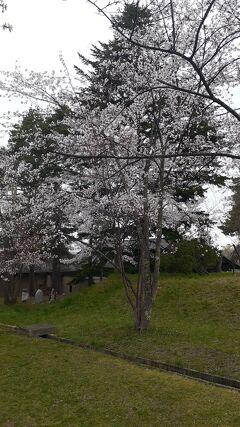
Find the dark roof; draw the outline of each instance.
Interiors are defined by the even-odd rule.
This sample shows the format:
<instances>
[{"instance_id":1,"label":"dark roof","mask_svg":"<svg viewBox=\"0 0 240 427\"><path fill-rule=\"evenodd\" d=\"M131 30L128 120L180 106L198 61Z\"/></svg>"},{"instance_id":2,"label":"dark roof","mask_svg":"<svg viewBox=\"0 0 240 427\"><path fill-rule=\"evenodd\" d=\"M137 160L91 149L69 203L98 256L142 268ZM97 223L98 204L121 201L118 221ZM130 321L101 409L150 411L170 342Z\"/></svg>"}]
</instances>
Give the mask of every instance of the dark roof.
<instances>
[{"instance_id":1,"label":"dark roof","mask_svg":"<svg viewBox=\"0 0 240 427\"><path fill-rule=\"evenodd\" d=\"M80 270L81 268L81 264L79 263L71 263L65 264L61 263L60 266L60 271L63 272L76 272ZM52 273L53 271L53 267L52 262L47 262L49 263L44 263L40 265L36 265L34 268L34 272L37 273ZM28 266L24 266L22 272L25 273L29 273L30 271L30 267Z\"/></svg>"},{"instance_id":2,"label":"dark roof","mask_svg":"<svg viewBox=\"0 0 240 427\"><path fill-rule=\"evenodd\" d=\"M225 256L223 254L222 259L222 270L225 271L236 269L240 269L240 265L234 261L233 261Z\"/></svg>"}]
</instances>

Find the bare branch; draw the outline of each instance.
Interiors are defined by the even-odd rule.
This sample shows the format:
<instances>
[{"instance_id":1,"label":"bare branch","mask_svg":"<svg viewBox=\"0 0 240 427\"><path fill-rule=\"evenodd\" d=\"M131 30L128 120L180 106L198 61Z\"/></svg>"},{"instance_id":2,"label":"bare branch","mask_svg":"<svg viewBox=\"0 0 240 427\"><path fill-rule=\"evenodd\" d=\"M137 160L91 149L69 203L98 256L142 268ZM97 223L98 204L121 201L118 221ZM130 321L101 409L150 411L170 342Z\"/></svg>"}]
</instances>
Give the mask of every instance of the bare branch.
<instances>
[{"instance_id":1,"label":"bare branch","mask_svg":"<svg viewBox=\"0 0 240 427\"><path fill-rule=\"evenodd\" d=\"M232 108L222 100L215 96L212 91L208 82L201 69L201 66L196 63L193 59L194 55L188 56L181 52L176 50L172 47L170 48L166 48L159 46L145 44L135 40L129 38L129 35L125 34L118 26L114 20L99 6L92 0L87 1L95 7L96 7L99 13L106 17L116 31L128 42L133 45L141 48L179 57L180 58L191 66L199 78L208 95L205 95L200 92L193 92L193 94L191 90L181 88L181 89L167 82L163 83L171 89L175 89L179 91L197 95L211 100L222 107L232 115L240 122L240 115ZM194 54L198 43L199 34L203 24L210 12L216 0L212 0L209 5L200 24L196 36L195 41Z\"/></svg>"},{"instance_id":2,"label":"bare branch","mask_svg":"<svg viewBox=\"0 0 240 427\"><path fill-rule=\"evenodd\" d=\"M65 157L74 158L82 160L100 160L104 159L125 160L133 160L135 159L139 161L141 160L152 159L152 160L164 158L191 157L209 157L216 158L216 157L236 159L236 160L240 160L240 155L230 153L210 152L204 152L182 153L177 153L161 155L161 154L146 155L142 154L122 156L111 154L86 155L78 154L74 154L63 152L55 152L57 155Z\"/></svg>"},{"instance_id":3,"label":"bare branch","mask_svg":"<svg viewBox=\"0 0 240 427\"><path fill-rule=\"evenodd\" d=\"M198 28L196 34L194 45L191 57L191 59L193 58L195 54L197 49L200 32L211 10L213 6L216 1L217 0L212 0L209 5L205 12L205 13L202 18Z\"/></svg>"},{"instance_id":4,"label":"bare branch","mask_svg":"<svg viewBox=\"0 0 240 427\"><path fill-rule=\"evenodd\" d=\"M175 26L174 9L172 0L170 0L171 17L172 23L172 47L174 51L176 47L176 37Z\"/></svg>"}]
</instances>

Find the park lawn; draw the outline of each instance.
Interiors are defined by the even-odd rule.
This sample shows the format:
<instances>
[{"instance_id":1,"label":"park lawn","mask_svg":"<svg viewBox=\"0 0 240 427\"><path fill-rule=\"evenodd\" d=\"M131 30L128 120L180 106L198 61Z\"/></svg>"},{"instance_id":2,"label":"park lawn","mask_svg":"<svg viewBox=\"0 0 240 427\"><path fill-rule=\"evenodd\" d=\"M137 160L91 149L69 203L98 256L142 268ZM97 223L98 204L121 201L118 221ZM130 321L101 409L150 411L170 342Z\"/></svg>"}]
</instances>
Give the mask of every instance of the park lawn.
<instances>
[{"instance_id":1,"label":"park lawn","mask_svg":"<svg viewBox=\"0 0 240 427\"><path fill-rule=\"evenodd\" d=\"M149 369L91 351L72 347L42 339L32 339L27 337L1 334L0 339L1 378L0 397L0 426L5 427L54 427L97 426L112 427L177 426L181 427L188 426L240 426L239 392L187 379L177 375Z\"/></svg>"},{"instance_id":2,"label":"park lawn","mask_svg":"<svg viewBox=\"0 0 240 427\"><path fill-rule=\"evenodd\" d=\"M108 348L129 354L136 355L232 378L240 379L240 274L220 273L204 276L162 275L159 286L158 297L154 308L152 323L149 330L139 335L134 331L130 309L126 301L119 276L114 274L102 283L98 283L90 288L82 289L79 293L66 298L53 305L45 304L41 306L29 305L18 305L10 307L1 306L0 315L0 322L20 325L38 322L48 322L57 326L58 335L73 339L79 342Z\"/></svg>"}]
</instances>

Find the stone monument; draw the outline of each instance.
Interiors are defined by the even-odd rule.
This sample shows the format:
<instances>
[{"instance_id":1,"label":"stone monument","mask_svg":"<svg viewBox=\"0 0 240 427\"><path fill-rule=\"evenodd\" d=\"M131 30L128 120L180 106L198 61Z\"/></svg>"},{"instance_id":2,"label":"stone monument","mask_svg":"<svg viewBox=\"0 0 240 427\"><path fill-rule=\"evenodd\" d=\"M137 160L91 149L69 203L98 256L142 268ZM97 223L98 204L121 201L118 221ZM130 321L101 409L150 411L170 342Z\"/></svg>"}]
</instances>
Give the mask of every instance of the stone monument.
<instances>
[{"instance_id":1,"label":"stone monument","mask_svg":"<svg viewBox=\"0 0 240 427\"><path fill-rule=\"evenodd\" d=\"M24 303L28 301L29 297L29 293L27 289L25 288L23 289L22 290L21 301Z\"/></svg>"},{"instance_id":2,"label":"stone monument","mask_svg":"<svg viewBox=\"0 0 240 427\"><path fill-rule=\"evenodd\" d=\"M38 288L35 294L35 303L38 304L42 303L44 300L44 296L43 291L39 288Z\"/></svg>"}]
</instances>

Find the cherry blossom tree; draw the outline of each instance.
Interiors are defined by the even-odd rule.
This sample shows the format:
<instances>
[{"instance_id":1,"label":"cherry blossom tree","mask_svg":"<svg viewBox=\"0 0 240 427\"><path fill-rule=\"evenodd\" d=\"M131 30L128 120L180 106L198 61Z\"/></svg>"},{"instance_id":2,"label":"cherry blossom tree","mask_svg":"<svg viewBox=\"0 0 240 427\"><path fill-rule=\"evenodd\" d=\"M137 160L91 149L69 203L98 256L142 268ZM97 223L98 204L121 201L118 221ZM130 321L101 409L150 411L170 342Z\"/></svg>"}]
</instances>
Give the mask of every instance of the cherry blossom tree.
<instances>
[{"instance_id":1,"label":"cherry blossom tree","mask_svg":"<svg viewBox=\"0 0 240 427\"><path fill-rule=\"evenodd\" d=\"M229 88L236 86L239 82L239 66L240 62L239 47L240 29L239 25L240 19L240 6L238 0L229 1L223 0L199 0L194 2L182 0L155 0L148 4L137 0L135 14L132 18L131 28L122 28L116 18L116 12L110 3L88 0L108 20L129 46L136 46L142 49L160 53L159 59L172 58L176 72L170 75L160 73L155 85L151 90L163 87L171 91L175 91L194 95L216 104L239 121L240 117L238 110L231 105L231 99L227 100L227 92ZM138 25L140 7L145 7L150 12L152 19L148 26L147 31L142 32ZM117 2L120 11L124 9L124 2Z\"/></svg>"},{"instance_id":2,"label":"cherry blossom tree","mask_svg":"<svg viewBox=\"0 0 240 427\"><path fill-rule=\"evenodd\" d=\"M211 80L214 61L218 59L221 68L225 62L225 48L231 55L230 44L218 47L207 38L202 46L204 34L203 29L205 20L209 19L211 8L204 19L206 2L201 2L203 16L197 33L191 30L197 22L200 2L196 4L196 11L188 18L192 3L183 4L179 1L174 3L152 3L151 10L152 21L145 27L137 25L138 7L133 18L132 29L120 27L119 20L111 19L115 29L114 40L119 49L111 51L111 57L103 57L101 67L108 72L105 79L96 78L92 86L87 79L83 86L74 88L70 80L70 93L63 90L54 80L35 75L25 83L19 74L14 74L14 80L5 87L10 93L14 90L48 102L55 107L67 106L71 113L63 117L61 124L69 130L65 135L56 128L51 130L51 140L55 147L54 152L66 172L59 177L61 190L66 186L76 200L68 211L71 221L76 221L78 237L85 234L89 238L81 240L82 245L94 249L102 256L101 248L94 247L94 242L105 234L105 241L115 252L116 267L121 272L126 295L133 312L135 327L140 332L148 328L158 286L160 262L160 247L163 228L177 228L188 227L199 219L198 203L203 183L215 182L216 157L226 156L240 158L232 151L239 130L232 120L238 119L238 113L232 110L215 92L221 89L223 75L227 68L232 83L236 77L236 61L222 69L217 68L218 74ZM125 272L125 261L130 261L129 242L133 235L136 240L140 256L137 282L131 281ZM49 136L42 133L34 135L34 142L46 146ZM39 204L46 209L44 191L39 192ZM219 107L223 108L231 114L220 116ZM154 255L152 261L150 243L154 239ZM47 188L49 177L42 187ZM207 29L213 35L211 24ZM237 21L232 17L232 26ZM197 66L203 69L200 74ZM50 234L55 232L49 227Z\"/></svg>"},{"instance_id":3,"label":"cherry blossom tree","mask_svg":"<svg viewBox=\"0 0 240 427\"><path fill-rule=\"evenodd\" d=\"M19 279L23 266L39 259L40 249L40 242L37 232L39 225L39 220L36 215L35 219L30 211L29 200L22 192L19 192L16 182L16 172L13 168L12 158L6 150L3 154L1 169L1 195L0 218L0 256L1 284L4 288L4 299L5 303L11 303L16 301L18 290Z\"/></svg>"},{"instance_id":4,"label":"cherry blossom tree","mask_svg":"<svg viewBox=\"0 0 240 427\"><path fill-rule=\"evenodd\" d=\"M22 123L15 126L11 133L8 146L4 153L5 157L2 162L2 200L0 237L1 241L1 273L5 279L4 283L6 291L6 301L14 301L18 292L18 278L24 267L34 273L34 266L40 265L44 262L53 262L53 284L61 292L59 272L60 260L69 257L68 249L75 226L69 220L69 206L74 204L74 198L62 185L62 180L67 186L67 179L60 179L64 173L62 167L53 151L53 144L49 135L51 129L57 128L57 118L62 115L59 111L47 118L36 111L30 110L23 119ZM58 132L66 132L66 129L58 128Z\"/></svg>"},{"instance_id":5,"label":"cherry blossom tree","mask_svg":"<svg viewBox=\"0 0 240 427\"><path fill-rule=\"evenodd\" d=\"M141 331L148 327L157 291L160 263L160 248L163 226L170 227L191 223L193 217L197 221L198 216L196 206L198 201L199 179L202 183L214 180L216 164L213 160L214 156L205 154L211 151L219 152L228 142L226 136L219 129L219 124L215 116L216 107L198 99L192 94L180 94L175 91L169 92L166 88L150 89L155 86L160 74L175 75L176 70L171 58L162 59L158 53L126 45L124 38L116 33L115 40L119 40L122 49L116 51L114 63L107 58L101 62L101 66L109 72L108 80L95 80L94 85L84 89L79 96L79 103L74 106L75 115L67 118L65 123L71 131L67 136L60 139L55 133L60 155L77 160L82 164L82 198L86 198L81 210L87 220L81 225L91 233L98 232L107 225L113 232L111 243L115 249L117 267L121 272L127 297L133 311L136 330ZM139 271L137 283L132 283L124 270L129 240L134 230L140 252ZM106 98L106 87L110 79L118 84L111 87L110 98ZM150 238L154 239L154 263L151 269ZM192 195L183 199L184 190L192 188ZM195 156L195 152L203 154Z\"/></svg>"}]
</instances>

